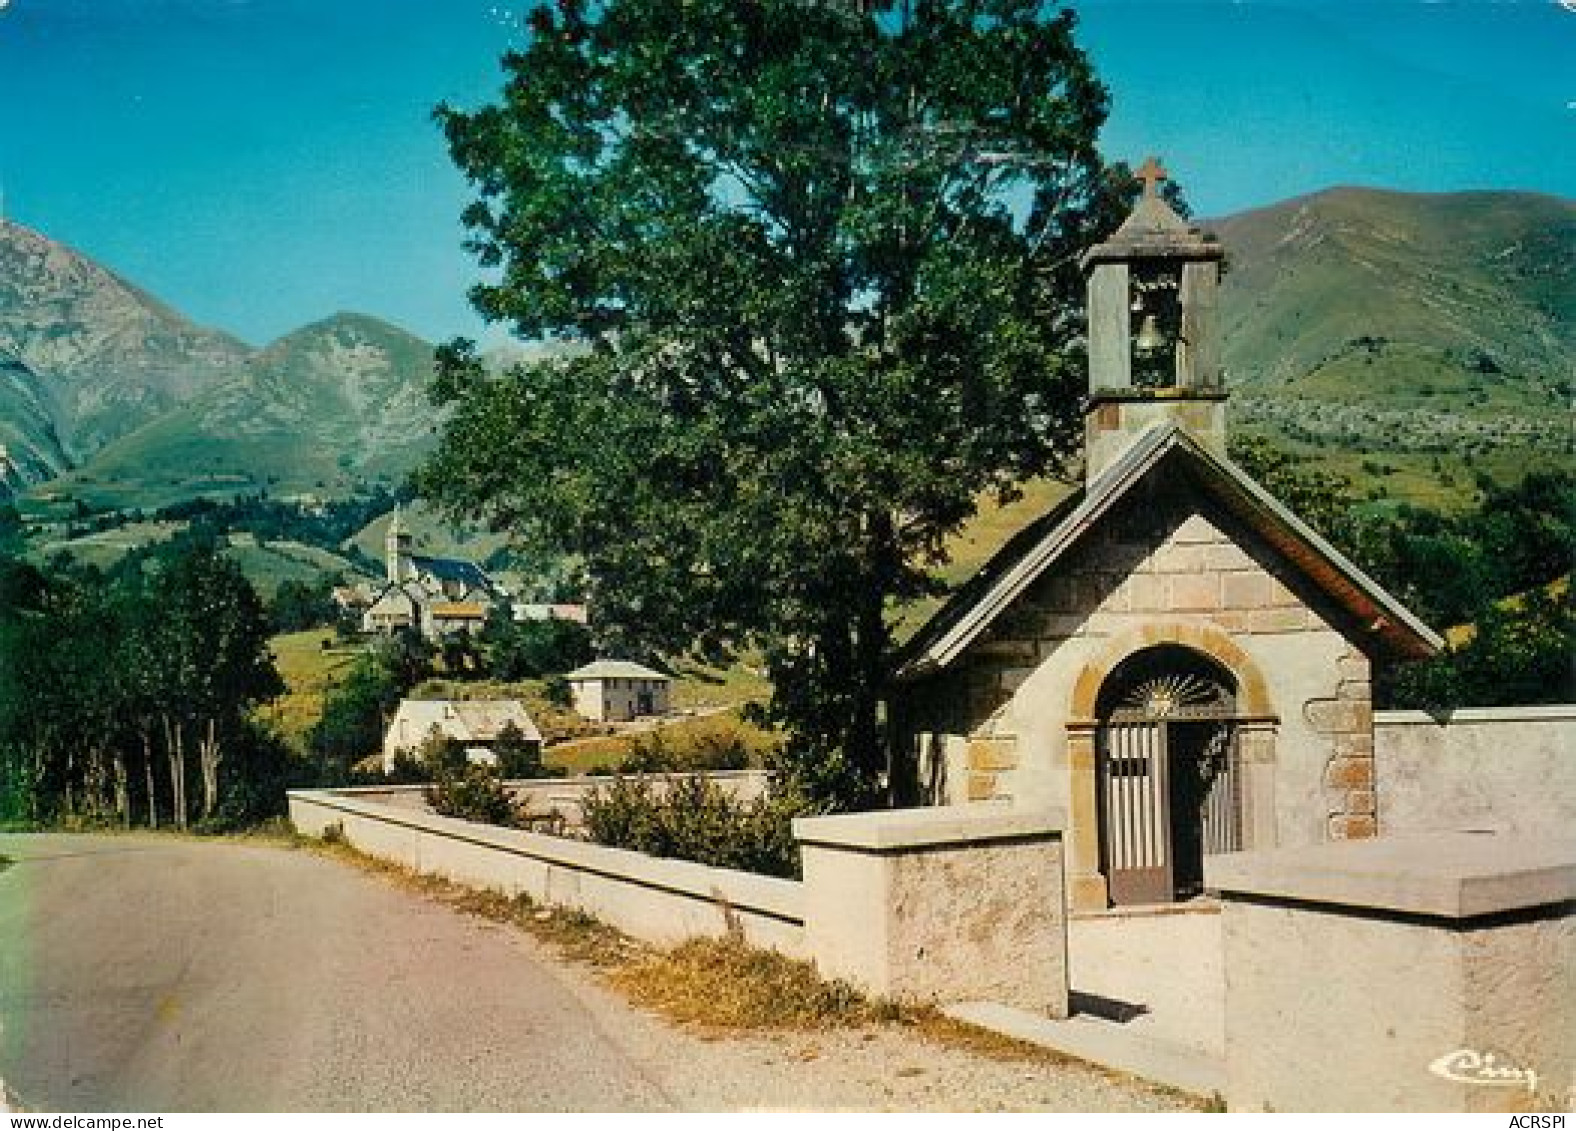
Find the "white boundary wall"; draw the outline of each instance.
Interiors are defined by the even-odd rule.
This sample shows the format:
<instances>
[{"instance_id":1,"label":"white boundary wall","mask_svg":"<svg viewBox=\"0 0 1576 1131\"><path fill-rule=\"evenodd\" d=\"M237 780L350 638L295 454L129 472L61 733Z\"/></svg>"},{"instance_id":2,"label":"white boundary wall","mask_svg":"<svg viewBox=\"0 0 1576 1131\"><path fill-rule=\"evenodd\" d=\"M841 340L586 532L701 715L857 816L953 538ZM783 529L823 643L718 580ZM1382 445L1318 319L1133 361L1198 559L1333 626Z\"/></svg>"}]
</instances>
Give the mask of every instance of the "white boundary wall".
<instances>
[{"instance_id":1,"label":"white boundary wall","mask_svg":"<svg viewBox=\"0 0 1576 1131\"><path fill-rule=\"evenodd\" d=\"M293 791L289 793L290 818L300 834L319 837L336 825L345 841L365 853L420 872L511 895L525 894L540 903L584 911L637 938L666 945L697 936L721 936L735 923L751 944L806 958L803 885L798 882L673 860L563 838L437 816L340 791Z\"/></svg>"},{"instance_id":2,"label":"white boundary wall","mask_svg":"<svg viewBox=\"0 0 1576 1131\"><path fill-rule=\"evenodd\" d=\"M816 963L824 975L845 978L867 993L902 999L947 1002L996 996L1060 1018L1067 1014L1066 938L1060 815L986 806L887 811L797 820L794 831L805 847L805 883L667 859L544 834L481 824L389 804L387 791L290 791L290 818L300 834L322 838L332 830L359 851L421 873L585 912L636 938L662 945L738 931L748 943Z\"/></svg>"},{"instance_id":3,"label":"white boundary wall","mask_svg":"<svg viewBox=\"0 0 1576 1131\"><path fill-rule=\"evenodd\" d=\"M1384 837L1426 832L1491 830L1506 833L1567 836L1576 823L1576 705L1461 709L1438 717L1419 711L1388 711L1375 714L1374 728L1380 835Z\"/></svg>"}]
</instances>

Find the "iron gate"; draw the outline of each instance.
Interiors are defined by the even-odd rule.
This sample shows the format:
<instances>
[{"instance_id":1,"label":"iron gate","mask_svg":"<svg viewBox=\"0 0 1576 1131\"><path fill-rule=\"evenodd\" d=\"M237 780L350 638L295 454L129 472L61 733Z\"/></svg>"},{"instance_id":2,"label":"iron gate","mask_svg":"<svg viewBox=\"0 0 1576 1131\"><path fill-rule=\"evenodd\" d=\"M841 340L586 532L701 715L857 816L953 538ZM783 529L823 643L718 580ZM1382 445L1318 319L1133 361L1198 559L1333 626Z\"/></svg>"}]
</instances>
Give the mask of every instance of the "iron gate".
<instances>
[{"instance_id":1,"label":"iron gate","mask_svg":"<svg viewBox=\"0 0 1576 1131\"><path fill-rule=\"evenodd\" d=\"M1197 661L1188 665L1191 669L1154 675L1152 660L1127 680L1115 675L1114 699L1098 731L1097 758L1102 864L1113 905L1154 903L1189 897L1202 891L1202 857L1242 848L1242 789L1233 693L1221 673L1201 672Z\"/></svg>"}]
</instances>

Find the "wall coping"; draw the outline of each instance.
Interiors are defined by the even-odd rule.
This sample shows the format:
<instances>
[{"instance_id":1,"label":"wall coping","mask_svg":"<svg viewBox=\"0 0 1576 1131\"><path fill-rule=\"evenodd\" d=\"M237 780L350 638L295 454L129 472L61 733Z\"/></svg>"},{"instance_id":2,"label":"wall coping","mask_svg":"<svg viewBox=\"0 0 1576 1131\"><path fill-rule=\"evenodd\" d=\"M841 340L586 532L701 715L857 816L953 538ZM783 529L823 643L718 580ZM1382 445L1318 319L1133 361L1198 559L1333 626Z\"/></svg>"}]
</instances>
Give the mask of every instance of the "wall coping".
<instances>
[{"instance_id":1,"label":"wall coping","mask_svg":"<svg viewBox=\"0 0 1576 1131\"><path fill-rule=\"evenodd\" d=\"M312 805L609 878L712 902L724 901L745 910L794 923L804 921L804 898L802 882L643 854L637 852L521 830L493 826L362 801L344 791L297 790L288 792L289 801Z\"/></svg>"},{"instance_id":2,"label":"wall coping","mask_svg":"<svg viewBox=\"0 0 1576 1131\"><path fill-rule=\"evenodd\" d=\"M1398 913L1448 919L1465 919L1576 902L1576 839L1561 840L1481 833L1442 833L1344 842L1205 857L1205 885L1228 902L1234 898L1336 905L1354 912Z\"/></svg>"},{"instance_id":3,"label":"wall coping","mask_svg":"<svg viewBox=\"0 0 1576 1131\"><path fill-rule=\"evenodd\" d=\"M1038 837L1059 837L1066 824L1065 816L1058 810L1013 808L996 805L964 805L923 807L794 819L793 834L800 843L881 853L932 847Z\"/></svg>"},{"instance_id":4,"label":"wall coping","mask_svg":"<svg viewBox=\"0 0 1576 1131\"><path fill-rule=\"evenodd\" d=\"M1522 722L1566 720L1576 722L1576 704L1552 704L1548 705L1526 705L1483 708L1460 708L1438 715L1420 710L1385 710L1374 712L1375 726L1440 726L1464 722Z\"/></svg>"},{"instance_id":5,"label":"wall coping","mask_svg":"<svg viewBox=\"0 0 1576 1131\"><path fill-rule=\"evenodd\" d=\"M741 769L743 770L668 771L628 774L590 775L503 779L503 785L517 787L535 787L556 785L589 786L611 784L620 779L641 780L645 779L662 780L671 778L700 776L723 782L740 780L771 779L774 771L763 769ZM366 797L391 794L402 795L423 792L427 787L427 783L387 784L345 786L313 791L305 790L291 791L297 793L321 793L347 797Z\"/></svg>"}]
</instances>

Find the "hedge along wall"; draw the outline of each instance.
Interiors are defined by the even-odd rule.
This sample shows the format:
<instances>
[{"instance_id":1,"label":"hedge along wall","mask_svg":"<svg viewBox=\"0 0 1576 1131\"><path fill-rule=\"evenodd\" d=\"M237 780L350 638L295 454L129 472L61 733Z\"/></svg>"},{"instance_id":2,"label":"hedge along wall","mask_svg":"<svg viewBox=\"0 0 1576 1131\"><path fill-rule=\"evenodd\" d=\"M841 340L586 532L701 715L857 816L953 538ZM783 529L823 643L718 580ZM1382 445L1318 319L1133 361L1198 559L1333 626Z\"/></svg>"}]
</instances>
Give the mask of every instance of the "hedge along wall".
<instances>
[{"instance_id":1,"label":"hedge along wall","mask_svg":"<svg viewBox=\"0 0 1576 1131\"><path fill-rule=\"evenodd\" d=\"M318 837L337 825L344 840L362 852L420 872L511 895L525 894L539 903L585 911L635 938L666 946L699 935L720 936L736 924L749 943L798 958L806 958L803 886L798 882L667 859L532 832L504 829L387 804L385 798L346 791L293 791L289 793L290 817L300 834Z\"/></svg>"},{"instance_id":2,"label":"hedge along wall","mask_svg":"<svg viewBox=\"0 0 1576 1131\"><path fill-rule=\"evenodd\" d=\"M504 783L515 801L526 805L532 814L558 813L570 828L579 828L583 822L583 802L588 793L611 786L617 779L613 776L580 775L572 777L520 779L508 779ZM431 812L424 798L425 785L382 785L340 788L333 791L335 796L408 811ZM735 771L706 771L705 776L731 798L742 802L750 802L767 793L772 777L768 770L739 770ZM660 794L671 778L688 776L685 772L622 775L630 779L650 779Z\"/></svg>"}]
</instances>

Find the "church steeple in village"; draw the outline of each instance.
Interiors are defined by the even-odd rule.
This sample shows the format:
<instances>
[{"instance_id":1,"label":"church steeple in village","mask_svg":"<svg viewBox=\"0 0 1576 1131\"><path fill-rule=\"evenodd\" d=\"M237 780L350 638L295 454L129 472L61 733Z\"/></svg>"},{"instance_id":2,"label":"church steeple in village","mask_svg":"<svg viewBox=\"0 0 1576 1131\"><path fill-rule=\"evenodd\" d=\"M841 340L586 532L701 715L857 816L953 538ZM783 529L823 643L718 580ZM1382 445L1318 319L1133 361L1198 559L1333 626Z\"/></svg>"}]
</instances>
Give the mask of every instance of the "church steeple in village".
<instances>
[{"instance_id":1,"label":"church steeple in village","mask_svg":"<svg viewBox=\"0 0 1576 1131\"><path fill-rule=\"evenodd\" d=\"M1145 190L1131 214L1110 239L1087 251L1082 261L1087 277L1089 388L1086 422L1086 480L1092 481L1154 424L1170 422L1188 431L1207 448L1225 454L1225 392L1221 382L1216 307L1220 265L1225 251L1214 238L1187 224L1160 196L1157 185L1169 176L1152 156L1137 170Z\"/></svg>"},{"instance_id":2,"label":"church steeple in village","mask_svg":"<svg viewBox=\"0 0 1576 1131\"><path fill-rule=\"evenodd\" d=\"M387 581L391 584L398 584L414 576L412 557L412 535L403 527L401 506L397 503L385 537Z\"/></svg>"}]
</instances>

